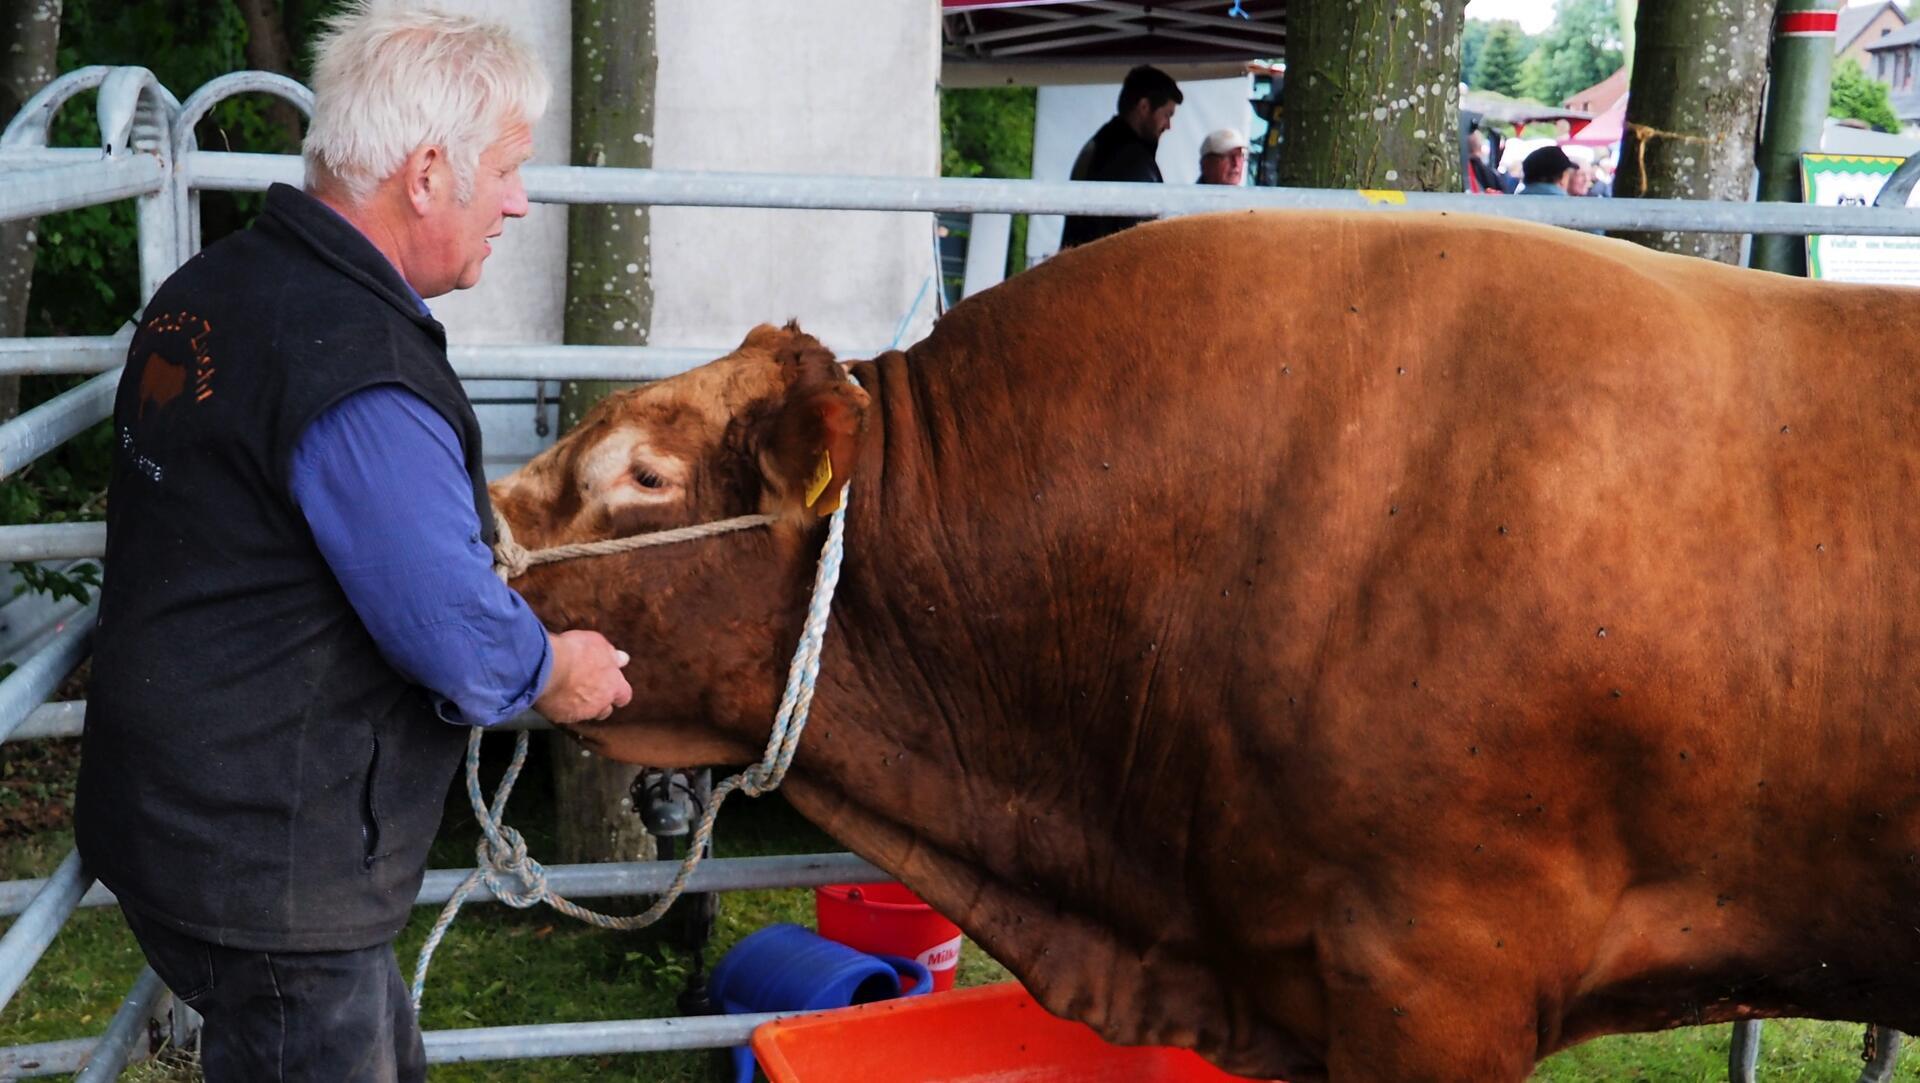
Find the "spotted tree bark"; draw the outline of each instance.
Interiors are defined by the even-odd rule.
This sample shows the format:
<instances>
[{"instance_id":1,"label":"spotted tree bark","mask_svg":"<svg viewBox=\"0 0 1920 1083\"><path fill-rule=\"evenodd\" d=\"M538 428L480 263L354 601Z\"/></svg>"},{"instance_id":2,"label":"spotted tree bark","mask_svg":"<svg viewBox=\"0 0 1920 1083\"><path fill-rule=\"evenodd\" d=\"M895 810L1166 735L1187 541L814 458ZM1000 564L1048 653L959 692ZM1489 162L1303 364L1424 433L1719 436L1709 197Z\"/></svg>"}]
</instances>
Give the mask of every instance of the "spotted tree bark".
<instances>
[{"instance_id":1,"label":"spotted tree bark","mask_svg":"<svg viewBox=\"0 0 1920 1083\"><path fill-rule=\"evenodd\" d=\"M572 161L575 165L651 168L657 62L654 0L573 0ZM644 206L580 204L569 207L565 341L572 344L645 345L652 309L648 211ZM654 847L628 797L635 768L596 758L561 734L552 743L560 854L568 862L645 860L653 857ZM604 395L627 384L577 380L562 386L561 431L571 427ZM646 645L618 643L614 646L636 653Z\"/></svg>"},{"instance_id":2,"label":"spotted tree bark","mask_svg":"<svg viewBox=\"0 0 1920 1083\"><path fill-rule=\"evenodd\" d=\"M1379 188L1457 192L1461 185L1458 143L1458 87L1465 0L1292 0L1287 7L1287 73L1283 94L1286 140L1280 165L1281 183L1290 186Z\"/></svg>"},{"instance_id":3,"label":"spotted tree bark","mask_svg":"<svg viewBox=\"0 0 1920 1083\"><path fill-rule=\"evenodd\" d=\"M58 36L62 6L61 0L0 0L0 129L11 121L25 101L49 82L56 73ZM0 338L24 335L35 259L36 233L34 220L17 220L0 223ZM10 418L18 412L19 377L0 377L0 419Z\"/></svg>"},{"instance_id":4,"label":"spotted tree bark","mask_svg":"<svg viewBox=\"0 0 1920 1083\"><path fill-rule=\"evenodd\" d=\"M1613 189L1616 197L1673 198L1745 202L1753 186L1759 114L1766 84L1773 0L1665 0L1639 4L1635 26L1635 52L1625 133ZM1739 262L1741 237L1735 234L1623 231L1615 234L1653 248L1733 263Z\"/></svg>"}]
</instances>

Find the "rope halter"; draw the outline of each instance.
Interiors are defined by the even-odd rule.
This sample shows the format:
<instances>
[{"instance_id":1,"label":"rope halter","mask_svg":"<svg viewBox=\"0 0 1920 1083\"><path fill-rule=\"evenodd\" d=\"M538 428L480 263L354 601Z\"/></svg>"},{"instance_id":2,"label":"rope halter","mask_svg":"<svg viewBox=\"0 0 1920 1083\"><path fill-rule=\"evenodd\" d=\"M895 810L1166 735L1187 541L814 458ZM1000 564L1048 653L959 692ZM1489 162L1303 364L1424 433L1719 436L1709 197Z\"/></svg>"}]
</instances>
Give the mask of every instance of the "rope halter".
<instances>
[{"instance_id":1,"label":"rope halter","mask_svg":"<svg viewBox=\"0 0 1920 1083\"><path fill-rule=\"evenodd\" d=\"M496 539L493 548L495 573L506 583L523 575L533 566L578 558L612 554L700 539L736 531L769 525L778 519L774 515L755 514L595 542L573 543L530 551L516 542L507 519L495 507Z\"/></svg>"},{"instance_id":2,"label":"rope halter","mask_svg":"<svg viewBox=\"0 0 1920 1083\"><path fill-rule=\"evenodd\" d=\"M479 779L479 748L484 730L472 728L466 758L467 794L483 833L476 850L477 866L452 894L422 947L410 994L417 1015L432 956L470 892L483 881L500 902L524 909L544 902L559 912L605 929L625 931L643 928L659 920L677 900L707 850L721 803L737 788L755 797L779 787L787 772L808 719L818 673L827 619L843 561L845 515L851 497L848 485L829 521L828 536L820 555L810 604L790 666L785 688L762 759L715 785L671 885L644 912L630 916L605 915L567 900L548 886L544 867L529 855L519 833L503 823L504 807L530 748L527 731L517 732L514 756L499 784L490 807L483 799ZM751 515L605 541L564 545L529 551L514 541L506 518L496 512L495 573L507 582L542 563L617 553L702 538L771 524L776 516Z\"/></svg>"}]
</instances>

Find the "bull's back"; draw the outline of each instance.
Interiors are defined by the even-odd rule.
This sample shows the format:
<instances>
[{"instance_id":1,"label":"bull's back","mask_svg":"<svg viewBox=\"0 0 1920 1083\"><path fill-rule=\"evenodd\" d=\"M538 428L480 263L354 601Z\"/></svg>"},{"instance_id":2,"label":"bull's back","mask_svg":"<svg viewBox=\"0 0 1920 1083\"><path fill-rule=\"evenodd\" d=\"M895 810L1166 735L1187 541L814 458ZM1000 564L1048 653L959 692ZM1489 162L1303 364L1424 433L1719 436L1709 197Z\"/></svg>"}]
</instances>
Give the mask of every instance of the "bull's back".
<instances>
[{"instance_id":1,"label":"bull's back","mask_svg":"<svg viewBox=\"0 0 1920 1083\"><path fill-rule=\"evenodd\" d=\"M1011 578L999 622L1006 644L1070 642L1049 681L1072 712L1076 673L1104 671L1111 723L1129 750L1128 777L1169 782L1141 804L1139 824L1191 819L1193 779L1258 778L1190 842L1229 882L1253 832L1283 823L1290 836L1258 854L1274 877L1315 876L1339 852L1427 906L1452 882L1512 923L1501 940L1540 962L1548 988L1588 991L1655 974L1734 962L1782 924L1797 926L1810 953L1835 946L1810 885L1879 876L1861 850L1826 843L1878 822L1885 839L1920 835L1920 807L1878 784L1920 769L1911 709L1920 607L1916 372L1906 352L1920 330L1909 295L1744 272L1545 227L1452 216L1269 213L1206 216L1146 226L1065 254L956 309L911 356L937 449L926 465L968 557ZM1293 893L1278 919L1271 891L1227 892L1212 904L1254 927L1311 929L1346 889ZM1699 905L1715 922L1666 921Z\"/></svg>"}]
</instances>

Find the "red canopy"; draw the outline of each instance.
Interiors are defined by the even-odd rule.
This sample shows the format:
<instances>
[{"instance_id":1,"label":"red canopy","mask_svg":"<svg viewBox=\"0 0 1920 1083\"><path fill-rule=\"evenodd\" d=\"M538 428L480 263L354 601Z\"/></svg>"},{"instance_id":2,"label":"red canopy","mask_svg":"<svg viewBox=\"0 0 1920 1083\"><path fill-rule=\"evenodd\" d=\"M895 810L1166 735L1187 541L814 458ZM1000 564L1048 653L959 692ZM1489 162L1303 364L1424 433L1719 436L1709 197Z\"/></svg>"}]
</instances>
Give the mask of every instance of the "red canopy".
<instances>
[{"instance_id":1,"label":"red canopy","mask_svg":"<svg viewBox=\"0 0 1920 1083\"><path fill-rule=\"evenodd\" d=\"M1622 140L1628 97L1623 95L1598 116L1571 134L1565 142L1588 146L1606 146Z\"/></svg>"}]
</instances>

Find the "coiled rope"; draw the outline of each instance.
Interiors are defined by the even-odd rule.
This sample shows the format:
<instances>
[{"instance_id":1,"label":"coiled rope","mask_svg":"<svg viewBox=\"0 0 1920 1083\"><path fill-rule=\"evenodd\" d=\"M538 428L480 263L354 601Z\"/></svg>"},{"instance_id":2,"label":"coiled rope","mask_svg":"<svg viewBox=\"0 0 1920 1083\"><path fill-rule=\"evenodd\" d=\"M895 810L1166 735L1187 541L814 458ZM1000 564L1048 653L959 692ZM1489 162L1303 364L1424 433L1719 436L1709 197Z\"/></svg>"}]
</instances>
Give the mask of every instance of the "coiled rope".
<instances>
[{"instance_id":1,"label":"coiled rope","mask_svg":"<svg viewBox=\"0 0 1920 1083\"><path fill-rule=\"evenodd\" d=\"M672 907L707 849L720 805L736 789L755 797L779 787L790 765L809 715L831 603L843 561L845 512L851 496L848 486L829 522L828 536L818 561L812 597L763 759L716 784L673 881L646 911L632 916L603 915L565 899L549 887L543 866L529 855L521 834L503 823L504 807L528 754L529 734L519 731L512 761L497 787L490 808L483 800L479 779L479 752L483 731L475 727L470 735L466 759L467 793L484 835L476 847L476 866L450 897L420 951L411 991L412 1005L418 1014L431 958L470 892L483 881L499 902L521 910L543 903L568 916L609 930L628 931L652 925ZM530 551L514 542L505 518L497 515L496 574L509 581L531 567L556 561L621 552L713 536L772 523L774 516L753 515L607 541L566 545Z\"/></svg>"}]
</instances>

